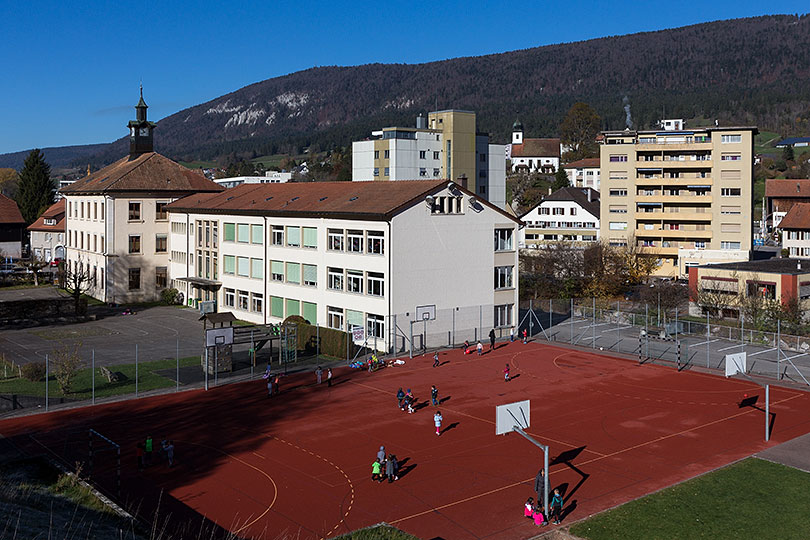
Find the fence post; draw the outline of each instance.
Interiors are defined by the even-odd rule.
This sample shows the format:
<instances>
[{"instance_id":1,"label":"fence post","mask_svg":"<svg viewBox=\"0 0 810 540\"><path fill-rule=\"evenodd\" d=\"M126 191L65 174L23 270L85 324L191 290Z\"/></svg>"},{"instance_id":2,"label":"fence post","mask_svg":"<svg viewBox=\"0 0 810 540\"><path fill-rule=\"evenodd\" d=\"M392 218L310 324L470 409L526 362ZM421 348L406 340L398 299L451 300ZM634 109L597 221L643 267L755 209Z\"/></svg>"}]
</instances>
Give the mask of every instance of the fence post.
<instances>
[{"instance_id":1,"label":"fence post","mask_svg":"<svg viewBox=\"0 0 810 540\"><path fill-rule=\"evenodd\" d=\"M45 410L47 413L49 406L49 385L48 381L49 377L49 358L47 353L45 356L45 372L46 370L45 377Z\"/></svg>"},{"instance_id":2,"label":"fence post","mask_svg":"<svg viewBox=\"0 0 810 540\"><path fill-rule=\"evenodd\" d=\"M595 348L595 323L596 319L595 316L596 311L595 304L595 297L592 297L592 348Z\"/></svg>"},{"instance_id":3,"label":"fence post","mask_svg":"<svg viewBox=\"0 0 810 540\"><path fill-rule=\"evenodd\" d=\"M176 392L179 392L179 339L177 339L176 342Z\"/></svg>"},{"instance_id":4,"label":"fence post","mask_svg":"<svg viewBox=\"0 0 810 540\"><path fill-rule=\"evenodd\" d=\"M137 399L138 395L138 345L136 342L135 347L135 396Z\"/></svg>"},{"instance_id":5,"label":"fence post","mask_svg":"<svg viewBox=\"0 0 810 540\"><path fill-rule=\"evenodd\" d=\"M569 327L570 331L570 335L569 344L573 344L574 340L573 339L573 321L574 315L573 298L571 298L570 301L570 318L569 316L570 322Z\"/></svg>"},{"instance_id":6,"label":"fence post","mask_svg":"<svg viewBox=\"0 0 810 540\"><path fill-rule=\"evenodd\" d=\"M529 311L530 313L528 319L529 317L529 330L528 332L529 336L532 336L533 328L533 323L532 319L533 311L533 303L531 298L529 301Z\"/></svg>"},{"instance_id":7,"label":"fence post","mask_svg":"<svg viewBox=\"0 0 810 540\"><path fill-rule=\"evenodd\" d=\"M414 349L413 342L413 321L409 321L409 334L410 338L409 345L409 358L413 359L413 347Z\"/></svg>"},{"instance_id":8,"label":"fence post","mask_svg":"<svg viewBox=\"0 0 810 540\"><path fill-rule=\"evenodd\" d=\"M645 357L649 360L649 343L648 314L648 305L649 304L645 303Z\"/></svg>"},{"instance_id":9,"label":"fence post","mask_svg":"<svg viewBox=\"0 0 810 540\"><path fill-rule=\"evenodd\" d=\"M209 349L206 345L205 349L204 366L205 379L204 377L204 389L207 391L209 388L209 366L208 361L209 353Z\"/></svg>"},{"instance_id":10,"label":"fence post","mask_svg":"<svg viewBox=\"0 0 810 540\"><path fill-rule=\"evenodd\" d=\"M319 361L319 326L316 322L316 365ZM394 347L395 349L395 344Z\"/></svg>"},{"instance_id":11,"label":"fence post","mask_svg":"<svg viewBox=\"0 0 810 540\"><path fill-rule=\"evenodd\" d=\"M483 306L479 304L479 339L483 338L483 327L482 320Z\"/></svg>"},{"instance_id":12,"label":"fence post","mask_svg":"<svg viewBox=\"0 0 810 540\"><path fill-rule=\"evenodd\" d=\"M95 404L95 353L94 349L92 350L91 359L91 404Z\"/></svg>"},{"instance_id":13,"label":"fence post","mask_svg":"<svg viewBox=\"0 0 810 540\"><path fill-rule=\"evenodd\" d=\"M680 369L681 351L680 334L679 330L678 321L678 306L675 309L675 336L677 344L677 352L678 356L677 360L678 362L678 366Z\"/></svg>"},{"instance_id":14,"label":"fence post","mask_svg":"<svg viewBox=\"0 0 810 540\"><path fill-rule=\"evenodd\" d=\"M710 362L710 347L709 343L710 339L710 322L709 313L707 310L706 319L706 368L709 368Z\"/></svg>"},{"instance_id":15,"label":"fence post","mask_svg":"<svg viewBox=\"0 0 810 540\"><path fill-rule=\"evenodd\" d=\"M256 354L255 347L254 336L254 332L255 331L251 330L251 352L250 357L251 355L250 362L250 378L252 379L254 375L254 370Z\"/></svg>"},{"instance_id":16,"label":"fence post","mask_svg":"<svg viewBox=\"0 0 810 540\"><path fill-rule=\"evenodd\" d=\"M742 344L741 351L742 352L746 351L745 350L744 329L744 317L741 309L740 313L741 329L740 339Z\"/></svg>"},{"instance_id":17,"label":"fence post","mask_svg":"<svg viewBox=\"0 0 810 540\"><path fill-rule=\"evenodd\" d=\"M553 323L552 314L553 308L552 299L549 299L549 329L552 327Z\"/></svg>"},{"instance_id":18,"label":"fence post","mask_svg":"<svg viewBox=\"0 0 810 540\"><path fill-rule=\"evenodd\" d=\"M457 308L453 308L451 311L452 315L452 328L451 347L452 349L455 345L455 312Z\"/></svg>"},{"instance_id":19,"label":"fence post","mask_svg":"<svg viewBox=\"0 0 810 540\"><path fill-rule=\"evenodd\" d=\"M777 368L776 379L779 380L781 379L781 371L780 367L781 359L781 320L777 318Z\"/></svg>"}]
</instances>

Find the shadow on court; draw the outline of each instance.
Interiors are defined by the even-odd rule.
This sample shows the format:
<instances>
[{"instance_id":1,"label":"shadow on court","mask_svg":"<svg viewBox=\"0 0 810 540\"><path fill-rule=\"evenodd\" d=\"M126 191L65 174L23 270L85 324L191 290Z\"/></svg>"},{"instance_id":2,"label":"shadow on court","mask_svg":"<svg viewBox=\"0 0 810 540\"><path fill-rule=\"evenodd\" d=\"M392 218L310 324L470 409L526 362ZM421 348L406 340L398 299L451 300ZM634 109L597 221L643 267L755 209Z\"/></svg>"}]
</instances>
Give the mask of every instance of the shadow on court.
<instances>
[{"instance_id":1,"label":"shadow on court","mask_svg":"<svg viewBox=\"0 0 810 540\"><path fill-rule=\"evenodd\" d=\"M440 434L443 434L455 428L459 425L459 422L454 422L450 424L445 428L441 430Z\"/></svg>"},{"instance_id":2,"label":"shadow on court","mask_svg":"<svg viewBox=\"0 0 810 540\"><path fill-rule=\"evenodd\" d=\"M738 405L740 409L748 407L755 409L764 413L766 411L762 406L758 405L760 395L755 395L749 397L743 398ZM769 410L769 416L770 416L768 429L769 433L773 433L775 423L776 413Z\"/></svg>"},{"instance_id":3,"label":"shadow on court","mask_svg":"<svg viewBox=\"0 0 810 540\"><path fill-rule=\"evenodd\" d=\"M551 460L549 465L564 464L579 475L580 479L573 488L569 490L569 484L565 482L557 486L564 500L569 499L575 494L590 476L590 474L584 472L572 463L586 448L586 446L579 447L567 450L559 454ZM562 519L575 510L577 505L577 500L573 499L563 509L561 516Z\"/></svg>"}]
</instances>

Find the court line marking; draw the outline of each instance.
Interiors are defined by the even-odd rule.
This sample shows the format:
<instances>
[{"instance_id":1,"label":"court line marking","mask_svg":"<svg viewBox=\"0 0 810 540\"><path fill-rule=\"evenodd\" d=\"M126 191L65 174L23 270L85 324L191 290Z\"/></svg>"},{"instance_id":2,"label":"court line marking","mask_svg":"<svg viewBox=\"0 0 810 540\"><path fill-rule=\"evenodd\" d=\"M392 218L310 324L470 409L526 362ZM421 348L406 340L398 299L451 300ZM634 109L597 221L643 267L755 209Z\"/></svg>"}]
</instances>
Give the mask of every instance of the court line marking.
<instances>
[{"instance_id":1,"label":"court line marking","mask_svg":"<svg viewBox=\"0 0 810 540\"><path fill-rule=\"evenodd\" d=\"M721 341L721 339L717 338L719 339L715 339L688 345L689 348L696 346L705 345Z\"/></svg>"},{"instance_id":2,"label":"court line marking","mask_svg":"<svg viewBox=\"0 0 810 540\"><path fill-rule=\"evenodd\" d=\"M754 409L739 413L715 420L706 424L683 430L679 432L670 434L605 455L581 462L576 463L578 467L590 464L632 450L693 431L735 418L743 415L752 413L756 410ZM392 525L431 513L498 492L512 488L532 481L533 477L528 479L490 490L486 492L449 503L398 519L388 522ZM794 399L802 394L795 395L771 404L776 405ZM549 476L566 469L566 467L562 466L553 471L549 471Z\"/></svg>"},{"instance_id":3,"label":"court line marking","mask_svg":"<svg viewBox=\"0 0 810 540\"><path fill-rule=\"evenodd\" d=\"M807 353L803 353L790 357L785 358L784 360L790 360L804 356L806 356L809 354Z\"/></svg>"},{"instance_id":4,"label":"court line marking","mask_svg":"<svg viewBox=\"0 0 810 540\"><path fill-rule=\"evenodd\" d=\"M723 348L717 349L717 352L720 352L732 349L741 347L745 347L745 343L740 344Z\"/></svg>"},{"instance_id":5,"label":"court line marking","mask_svg":"<svg viewBox=\"0 0 810 540\"><path fill-rule=\"evenodd\" d=\"M778 349L776 348L769 348L771 349L767 349L760 351L752 353L748 353L747 356L749 357L754 356L765 353L775 351Z\"/></svg>"}]
</instances>

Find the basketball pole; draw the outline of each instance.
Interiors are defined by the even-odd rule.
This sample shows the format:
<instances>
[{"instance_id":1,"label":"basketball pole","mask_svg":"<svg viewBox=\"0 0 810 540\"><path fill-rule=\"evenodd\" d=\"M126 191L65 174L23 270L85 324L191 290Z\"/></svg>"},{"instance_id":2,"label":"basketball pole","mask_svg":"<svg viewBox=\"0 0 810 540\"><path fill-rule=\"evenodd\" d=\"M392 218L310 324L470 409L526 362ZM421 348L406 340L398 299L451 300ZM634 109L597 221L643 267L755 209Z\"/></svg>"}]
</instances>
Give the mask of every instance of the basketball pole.
<instances>
[{"instance_id":1,"label":"basketball pole","mask_svg":"<svg viewBox=\"0 0 810 540\"><path fill-rule=\"evenodd\" d=\"M544 513L546 518L548 518L549 473L549 446L541 443L537 441L518 426L516 425L511 429L521 435L533 444L544 450Z\"/></svg>"}]
</instances>

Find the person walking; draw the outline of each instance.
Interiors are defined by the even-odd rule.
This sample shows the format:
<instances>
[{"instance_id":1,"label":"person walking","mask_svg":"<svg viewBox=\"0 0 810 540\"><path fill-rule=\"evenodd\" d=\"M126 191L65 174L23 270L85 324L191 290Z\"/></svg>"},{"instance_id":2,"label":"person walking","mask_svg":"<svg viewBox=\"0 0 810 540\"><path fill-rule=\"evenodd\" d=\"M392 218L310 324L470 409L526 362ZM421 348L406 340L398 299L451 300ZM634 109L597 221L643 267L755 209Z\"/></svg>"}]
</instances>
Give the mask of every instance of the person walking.
<instances>
[{"instance_id":1,"label":"person walking","mask_svg":"<svg viewBox=\"0 0 810 540\"><path fill-rule=\"evenodd\" d=\"M489 334L490 344L490 351L495 350L496 335L494 329L495 328L491 329Z\"/></svg>"},{"instance_id":2,"label":"person walking","mask_svg":"<svg viewBox=\"0 0 810 540\"><path fill-rule=\"evenodd\" d=\"M392 460L389 457L385 462L385 477L387 477L388 483L392 483L395 478L394 465Z\"/></svg>"},{"instance_id":3,"label":"person walking","mask_svg":"<svg viewBox=\"0 0 810 540\"><path fill-rule=\"evenodd\" d=\"M376 459L372 464L372 481L381 481L381 465L380 460Z\"/></svg>"},{"instance_id":4,"label":"person walking","mask_svg":"<svg viewBox=\"0 0 810 540\"><path fill-rule=\"evenodd\" d=\"M333 377L331 368L328 368L327 371L327 386L330 387L332 386L332 379Z\"/></svg>"},{"instance_id":5,"label":"person walking","mask_svg":"<svg viewBox=\"0 0 810 540\"><path fill-rule=\"evenodd\" d=\"M403 402L405 398L405 394L402 388L400 387L397 392L396 397L397 397L398 405L401 410L404 410L403 403Z\"/></svg>"},{"instance_id":6,"label":"person walking","mask_svg":"<svg viewBox=\"0 0 810 540\"><path fill-rule=\"evenodd\" d=\"M476 347L478 356L481 356L483 353L483 346L480 340L477 343Z\"/></svg>"},{"instance_id":7,"label":"person walking","mask_svg":"<svg viewBox=\"0 0 810 540\"><path fill-rule=\"evenodd\" d=\"M560 524L561 520L561 516L563 507L563 499L558 489L554 489L552 501L550 503L551 508L550 511L550 519L554 519L553 524Z\"/></svg>"},{"instance_id":8,"label":"person walking","mask_svg":"<svg viewBox=\"0 0 810 540\"><path fill-rule=\"evenodd\" d=\"M504 374L504 378L505 382L509 382L510 380L510 368L508 363L507 363L504 370L503 369Z\"/></svg>"},{"instance_id":9,"label":"person walking","mask_svg":"<svg viewBox=\"0 0 810 540\"><path fill-rule=\"evenodd\" d=\"M468 340L465 340L463 345L464 355L465 355L469 354L470 344Z\"/></svg>"},{"instance_id":10,"label":"person walking","mask_svg":"<svg viewBox=\"0 0 810 540\"><path fill-rule=\"evenodd\" d=\"M171 468L174 464L174 452L175 448L172 440L169 440L166 449L166 454L168 465Z\"/></svg>"},{"instance_id":11,"label":"person walking","mask_svg":"<svg viewBox=\"0 0 810 540\"><path fill-rule=\"evenodd\" d=\"M432 405L434 406L438 406L438 391L434 384L433 386L432 384L431 391L431 395Z\"/></svg>"},{"instance_id":12,"label":"person walking","mask_svg":"<svg viewBox=\"0 0 810 540\"><path fill-rule=\"evenodd\" d=\"M434 359L433 366L434 368L439 366L439 356L438 352L435 352L433 356L433 361Z\"/></svg>"},{"instance_id":13,"label":"person walking","mask_svg":"<svg viewBox=\"0 0 810 540\"><path fill-rule=\"evenodd\" d=\"M151 435L148 435L145 440L144 448L145 454L145 465L147 466L151 465L152 456L153 448L153 440Z\"/></svg>"},{"instance_id":14,"label":"person walking","mask_svg":"<svg viewBox=\"0 0 810 540\"><path fill-rule=\"evenodd\" d=\"M441 426L443 418L439 410L438 409L434 415L434 422L436 430L436 435L440 437L441 431Z\"/></svg>"},{"instance_id":15,"label":"person walking","mask_svg":"<svg viewBox=\"0 0 810 540\"><path fill-rule=\"evenodd\" d=\"M522 333L523 337L523 342L525 345L528 341L528 336L527 329L524 328Z\"/></svg>"},{"instance_id":16,"label":"person walking","mask_svg":"<svg viewBox=\"0 0 810 540\"><path fill-rule=\"evenodd\" d=\"M534 485L534 490L537 496L537 505L540 506L542 500L544 500L543 496L545 492L545 472L542 467L538 472L535 478Z\"/></svg>"},{"instance_id":17,"label":"person walking","mask_svg":"<svg viewBox=\"0 0 810 540\"><path fill-rule=\"evenodd\" d=\"M514 331L514 327L510 327L510 342L514 342L514 336L515 338Z\"/></svg>"},{"instance_id":18,"label":"person walking","mask_svg":"<svg viewBox=\"0 0 810 540\"><path fill-rule=\"evenodd\" d=\"M317 384L320 385L322 382L322 370L321 366L317 366L315 372Z\"/></svg>"},{"instance_id":19,"label":"person walking","mask_svg":"<svg viewBox=\"0 0 810 540\"><path fill-rule=\"evenodd\" d=\"M385 446L381 445L378 452L376 456L382 465L383 464L385 463L387 454L386 455Z\"/></svg>"},{"instance_id":20,"label":"person walking","mask_svg":"<svg viewBox=\"0 0 810 540\"><path fill-rule=\"evenodd\" d=\"M388 462L391 463L392 470L393 476L393 480L395 481L399 479L398 475L399 469L399 464L397 459L394 454L390 454L388 458ZM391 480L389 476L389 483Z\"/></svg>"},{"instance_id":21,"label":"person walking","mask_svg":"<svg viewBox=\"0 0 810 540\"><path fill-rule=\"evenodd\" d=\"M280 375L278 374L277 373L274 379L274 392L276 395L280 393Z\"/></svg>"},{"instance_id":22,"label":"person walking","mask_svg":"<svg viewBox=\"0 0 810 540\"><path fill-rule=\"evenodd\" d=\"M268 397L272 397L273 395L273 391L274 385L273 378L274 377L270 376L267 379L267 393Z\"/></svg>"}]
</instances>

